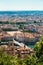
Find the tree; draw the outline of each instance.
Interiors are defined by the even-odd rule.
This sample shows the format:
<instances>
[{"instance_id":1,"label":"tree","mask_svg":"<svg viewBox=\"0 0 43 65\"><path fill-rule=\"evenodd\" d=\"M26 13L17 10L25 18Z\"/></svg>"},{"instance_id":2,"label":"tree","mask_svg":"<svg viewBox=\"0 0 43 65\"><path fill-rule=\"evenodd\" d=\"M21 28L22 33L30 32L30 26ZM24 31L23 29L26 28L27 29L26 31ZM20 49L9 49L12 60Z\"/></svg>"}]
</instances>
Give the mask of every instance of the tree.
<instances>
[{"instance_id":1,"label":"tree","mask_svg":"<svg viewBox=\"0 0 43 65\"><path fill-rule=\"evenodd\" d=\"M35 51L35 52L37 59L37 64L39 65L43 65L43 35L36 44L34 49Z\"/></svg>"},{"instance_id":2,"label":"tree","mask_svg":"<svg viewBox=\"0 0 43 65\"><path fill-rule=\"evenodd\" d=\"M14 65L14 58L15 60L14 56L6 54L7 53L3 53L3 51L0 51L0 65Z\"/></svg>"},{"instance_id":3,"label":"tree","mask_svg":"<svg viewBox=\"0 0 43 65\"><path fill-rule=\"evenodd\" d=\"M36 55L39 59L42 54L43 56L43 38L42 36L36 44L34 50L36 51Z\"/></svg>"},{"instance_id":4,"label":"tree","mask_svg":"<svg viewBox=\"0 0 43 65\"><path fill-rule=\"evenodd\" d=\"M34 23L37 23L37 21L34 21Z\"/></svg>"}]
</instances>

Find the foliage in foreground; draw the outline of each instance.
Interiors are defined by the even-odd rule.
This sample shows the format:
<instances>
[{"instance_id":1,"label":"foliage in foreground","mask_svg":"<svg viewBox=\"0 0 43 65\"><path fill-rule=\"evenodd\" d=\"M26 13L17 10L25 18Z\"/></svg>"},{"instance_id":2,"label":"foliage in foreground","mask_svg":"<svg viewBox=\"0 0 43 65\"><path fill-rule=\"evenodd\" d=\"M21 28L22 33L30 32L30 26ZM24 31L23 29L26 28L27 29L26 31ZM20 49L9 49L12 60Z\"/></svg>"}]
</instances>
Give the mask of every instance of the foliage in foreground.
<instances>
[{"instance_id":1,"label":"foliage in foreground","mask_svg":"<svg viewBox=\"0 0 43 65\"><path fill-rule=\"evenodd\" d=\"M37 42L34 49L35 51L36 52L32 54L34 55L29 56L31 55L26 55L25 58L21 58L16 55L16 56L9 55L5 53L1 52L0 53L0 65L43 65L43 37L40 37L42 38L38 41L40 42Z\"/></svg>"}]
</instances>

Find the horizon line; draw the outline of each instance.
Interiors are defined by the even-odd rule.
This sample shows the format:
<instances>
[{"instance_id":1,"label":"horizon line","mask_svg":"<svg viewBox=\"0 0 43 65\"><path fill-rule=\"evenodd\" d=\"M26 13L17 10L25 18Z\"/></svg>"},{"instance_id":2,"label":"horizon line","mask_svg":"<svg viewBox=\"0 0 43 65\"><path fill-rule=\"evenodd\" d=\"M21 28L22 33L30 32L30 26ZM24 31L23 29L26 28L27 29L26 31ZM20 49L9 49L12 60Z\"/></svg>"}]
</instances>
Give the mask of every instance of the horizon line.
<instances>
[{"instance_id":1,"label":"horizon line","mask_svg":"<svg viewBox=\"0 0 43 65\"><path fill-rule=\"evenodd\" d=\"M43 10L0 10L1 11L43 11Z\"/></svg>"}]
</instances>

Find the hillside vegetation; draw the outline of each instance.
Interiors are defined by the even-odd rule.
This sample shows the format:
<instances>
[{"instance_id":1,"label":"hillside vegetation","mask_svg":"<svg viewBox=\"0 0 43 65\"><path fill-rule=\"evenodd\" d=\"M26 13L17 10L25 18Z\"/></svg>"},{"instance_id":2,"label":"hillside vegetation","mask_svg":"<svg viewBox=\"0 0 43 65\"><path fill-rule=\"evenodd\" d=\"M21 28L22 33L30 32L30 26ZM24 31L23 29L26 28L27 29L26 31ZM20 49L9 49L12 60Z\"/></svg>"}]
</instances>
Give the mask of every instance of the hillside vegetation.
<instances>
[{"instance_id":1,"label":"hillside vegetation","mask_svg":"<svg viewBox=\"0 0 43 65\"><path fill-rule=\"evenodd\" d=\"M17 56L19 55L11 56L13 55L9 55L5 53L3 53L3 51L0 46L0 65L43 65L43 38L42 36L36 44L34 48L34 53L30 56L31 55L26 55L25 58L21 58Z\"/></svg>"}]
</instances>

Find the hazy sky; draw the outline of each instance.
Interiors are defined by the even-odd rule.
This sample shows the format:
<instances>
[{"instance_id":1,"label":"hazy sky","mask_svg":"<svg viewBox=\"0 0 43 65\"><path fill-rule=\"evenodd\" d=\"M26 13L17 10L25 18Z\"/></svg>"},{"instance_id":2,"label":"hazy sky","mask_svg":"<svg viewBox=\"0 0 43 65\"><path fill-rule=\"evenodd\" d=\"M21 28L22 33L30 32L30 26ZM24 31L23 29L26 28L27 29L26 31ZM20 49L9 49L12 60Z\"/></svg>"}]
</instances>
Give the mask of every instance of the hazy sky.
<instances>
[{"instance_id":1,"label":"hazy sky","mask_svg":"<svg viewBox=\"0 0 43 65\"><path fill-rule=\"evenodd\" d=\"M43 10L43 0L0 0L0 10Z\"/></svg>"}]
</instances>

